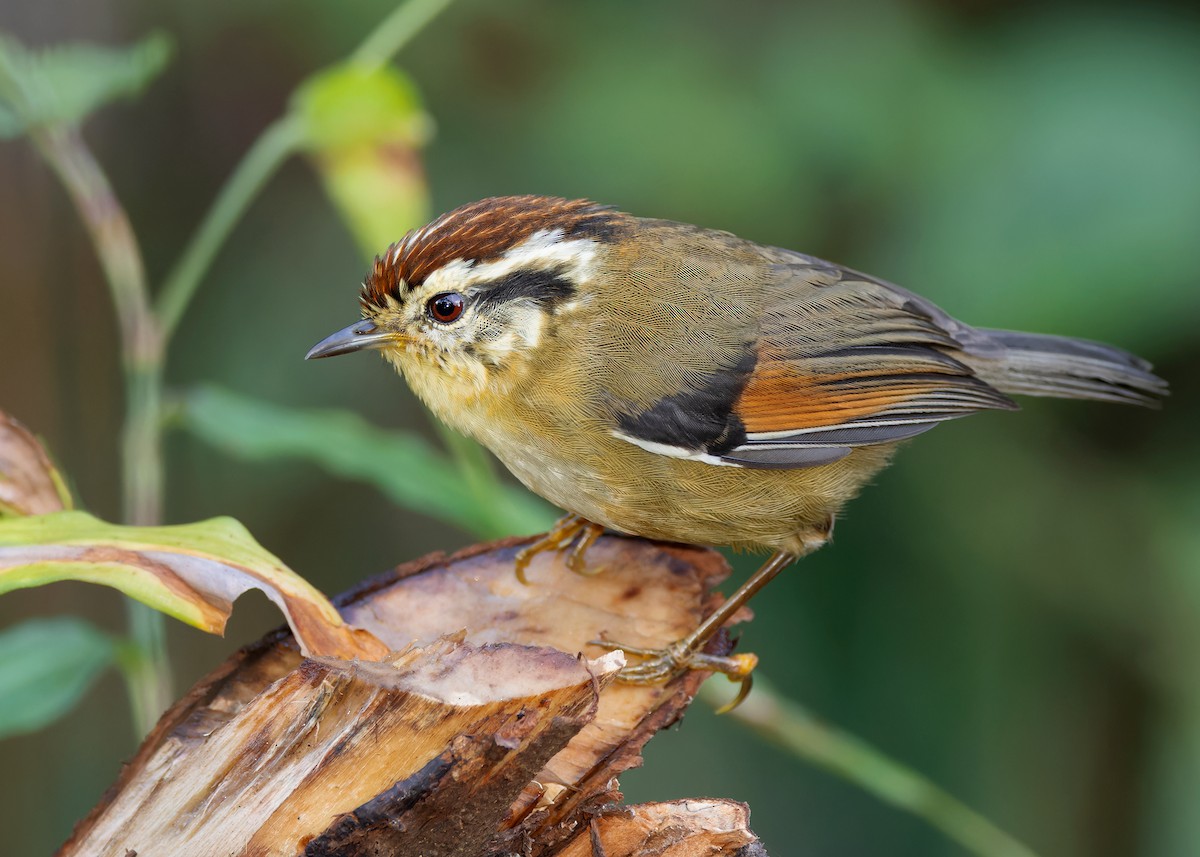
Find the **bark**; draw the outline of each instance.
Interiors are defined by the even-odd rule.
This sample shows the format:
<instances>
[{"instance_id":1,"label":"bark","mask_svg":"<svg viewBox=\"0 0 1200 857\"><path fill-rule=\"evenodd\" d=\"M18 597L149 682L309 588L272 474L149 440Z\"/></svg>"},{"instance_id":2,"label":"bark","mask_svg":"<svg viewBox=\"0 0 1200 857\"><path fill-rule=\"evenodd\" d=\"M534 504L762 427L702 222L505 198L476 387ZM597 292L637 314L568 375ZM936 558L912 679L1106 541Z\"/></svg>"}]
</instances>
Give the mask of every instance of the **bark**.
<instances>
[{"instance_id":1,"label":"bark","mask_svg":"<svg viewBox=\"0 0 1200 857\"><path fill-rule=\"evenodd\" d=\"M660 647L684 635L721 601L709 588L728 573L723 559L711 551L605 536L588 552L589 565L602 573L586 578L567 571L556 556L540 556L529 569L529 587L516 580L511 561L522 541L511 540L411 562L337 599L346 620L377 635L392 651L381 663L302 657L291 635L279 631L233 655L167 712L99 805L78 826L59 857L187 857L285 855L564 855L598 857L762 854L742 804L710 799L621 807L617 775L641 762L640 749L655 732L679 719L705 675L692 672L665 685L635 686L613 681L625 659L588 643L602 635L636 646ZM723 635L710 651L728 650Z\"/></svg>"}]
</instances>

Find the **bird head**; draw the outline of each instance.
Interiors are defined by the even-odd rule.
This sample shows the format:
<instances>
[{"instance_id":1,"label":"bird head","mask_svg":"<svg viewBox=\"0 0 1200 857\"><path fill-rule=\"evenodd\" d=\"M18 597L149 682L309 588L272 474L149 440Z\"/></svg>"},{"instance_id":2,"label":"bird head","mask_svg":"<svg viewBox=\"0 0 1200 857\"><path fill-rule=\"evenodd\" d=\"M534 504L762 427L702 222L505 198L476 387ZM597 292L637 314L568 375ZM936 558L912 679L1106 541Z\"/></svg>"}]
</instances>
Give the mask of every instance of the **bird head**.
<instances>
[{"instance_id":1,"label":"bird head","mask_svg":"<svg viewBox=\"0 0 1200 857\"><path fill-rule=\"evenodd\" d=\"M360 299L362 320L326 337L307 353L308 360L370 349L380 351L426 399L422 388L432 385L440 388L439 397L470 398L525 376L544 342L556 334L556 318L590 303L589 286L609 249L626 227L626 216L589 201L532 196L487 199L458 208L413 231L378 256L363 283Z\"/></svg>"}]
</instances>

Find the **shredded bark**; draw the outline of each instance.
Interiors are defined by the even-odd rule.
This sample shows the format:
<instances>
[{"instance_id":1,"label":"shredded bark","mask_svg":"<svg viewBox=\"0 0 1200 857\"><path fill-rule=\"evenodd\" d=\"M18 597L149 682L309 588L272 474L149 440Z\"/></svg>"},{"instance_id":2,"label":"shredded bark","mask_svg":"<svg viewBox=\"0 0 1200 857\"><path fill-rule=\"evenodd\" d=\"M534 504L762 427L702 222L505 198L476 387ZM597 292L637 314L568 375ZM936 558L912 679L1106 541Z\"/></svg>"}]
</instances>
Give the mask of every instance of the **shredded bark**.
<instances>
[{"instance_id":1,"label":"shredded bark","mask_svg":"<svg viewBox=\"0 0 1200 857\"><path fill-rule=\"evenodd\" d=\"M302 657L289 633L278 631L233 655L167 712L112 788L58 853L62 856L143 854L202 855L365 855L598 854L592 843L599 840L605 855L755 854L744 807L719 801L689 801L616 809L619 773L641 763L640 749L656 731L680 718L705 675L688 673L665 685L637 686L613 682L624 656L588 644L603 635L633 645L659 648L686 634L721 601L709 588L728 572L722 558L710 551L606 535L587 554L603 573L587 578L569 572L555 556L538 557L529 570L530 586L517 582L511 560L524 540L509 540L409 563L335 600L346 621L375 635L393 652L378 663ZM729 644L723 636L712 650L724 653Z\"/></svg>"}]
</instances>

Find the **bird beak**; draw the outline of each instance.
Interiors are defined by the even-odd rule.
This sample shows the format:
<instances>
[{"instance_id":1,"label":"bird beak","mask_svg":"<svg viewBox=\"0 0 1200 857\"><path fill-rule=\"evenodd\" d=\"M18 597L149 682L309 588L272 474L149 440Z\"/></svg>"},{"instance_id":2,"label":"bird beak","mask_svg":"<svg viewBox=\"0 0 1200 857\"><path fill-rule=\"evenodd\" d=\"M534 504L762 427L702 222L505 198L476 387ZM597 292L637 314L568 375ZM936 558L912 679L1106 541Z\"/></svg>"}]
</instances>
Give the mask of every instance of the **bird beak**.
<instances>
[{"instance_id":1,"label":"bird beak","mask_svg":"<svg viewBox=\"0 0 1200 857\"><path fill-rule=\"evenodd\" d=\"M370 350L383 348L396 341L396 334L379 330L372 321L363 320L338 331L322 340L312 347L305 356L306 360L340 355L362 350Z\"/></svg>"}]
</instances>

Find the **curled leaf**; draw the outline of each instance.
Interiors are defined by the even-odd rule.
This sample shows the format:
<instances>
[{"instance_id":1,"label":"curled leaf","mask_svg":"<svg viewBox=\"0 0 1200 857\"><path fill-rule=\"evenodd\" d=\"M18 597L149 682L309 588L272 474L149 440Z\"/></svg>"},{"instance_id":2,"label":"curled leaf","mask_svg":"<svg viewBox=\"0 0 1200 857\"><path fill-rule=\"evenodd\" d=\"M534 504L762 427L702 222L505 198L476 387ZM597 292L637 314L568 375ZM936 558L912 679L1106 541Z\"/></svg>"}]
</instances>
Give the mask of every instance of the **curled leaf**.
<instances>
[{"instance_id":1,"label":"curled leaf","mask_svg":"<svg viewBox=\"0 0 1200 857\"><path fill-rule=\"evenodd\" d=\"M63 482L43 447L33 434L14 418L0 411L0 517L16 515L39 515L71 508L71 500Z\"/></svg>"},{"instance_id":2,"label":"curled leaf","mask_svg":"<svg viewBox=\"0 0 1200 857\"><path fill-rule=\"evenodd\" d=\"M321 593L258 544L238 521L225 517L181 526L133 527L109 524L83 512L66 512L0 521L0 593L65 580L77 580L108 585L158 610L211 633L222 633L234 600L249 589L259 589L281 609L305 655L378 660L389 649L369 633L347 625Z\"/></svg>"}]
</instances>

